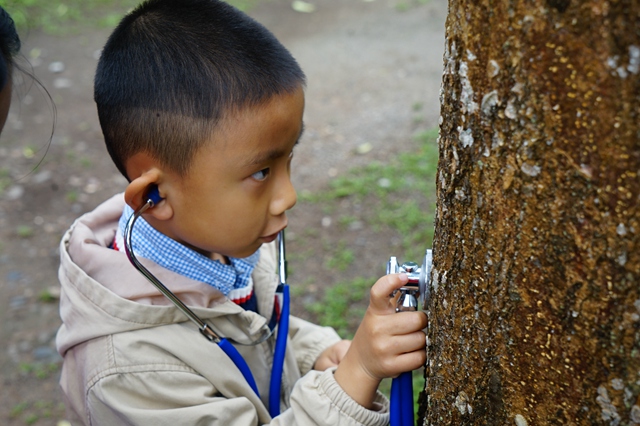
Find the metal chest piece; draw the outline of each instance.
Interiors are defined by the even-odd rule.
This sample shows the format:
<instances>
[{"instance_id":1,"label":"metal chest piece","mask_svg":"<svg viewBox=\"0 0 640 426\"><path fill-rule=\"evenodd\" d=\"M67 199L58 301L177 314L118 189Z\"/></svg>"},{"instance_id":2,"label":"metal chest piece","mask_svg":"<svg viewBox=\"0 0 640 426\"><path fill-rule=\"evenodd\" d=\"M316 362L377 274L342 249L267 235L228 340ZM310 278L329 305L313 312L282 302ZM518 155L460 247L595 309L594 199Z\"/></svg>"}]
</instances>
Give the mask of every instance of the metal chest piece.
<instances>
[{"instance_id":1,"label":"metal chest piece","mask_svg":"<svg viewBox=\"0 0 640 426\"><path fill-rule=\"evenodd\" d=\"M416 311L425 307L430 297L430 275L432 263L432 249L427 249L421 266L414 262L405 262L400 266L397 259L394 255L389 260L387 267L387 274L398 273L406 273L409 279L406 285L395 291L391 296L395 296L397 292L401 292L396 304L396 312L411 311Z\"/></svg>"}]
</instances>

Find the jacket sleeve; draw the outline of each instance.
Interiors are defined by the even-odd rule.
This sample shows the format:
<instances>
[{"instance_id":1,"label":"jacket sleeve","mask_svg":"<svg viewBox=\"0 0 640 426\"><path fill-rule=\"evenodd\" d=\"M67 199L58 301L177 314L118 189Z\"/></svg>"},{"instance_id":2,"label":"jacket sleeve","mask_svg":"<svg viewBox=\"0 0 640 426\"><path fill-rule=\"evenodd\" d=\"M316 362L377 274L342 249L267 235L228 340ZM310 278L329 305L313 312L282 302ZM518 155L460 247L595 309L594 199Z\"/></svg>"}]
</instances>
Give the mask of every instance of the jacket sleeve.
<instances>
[{"instance_id":1,"label":"jacket sleeve","mask_svg":"<svg viewBox=\"0 0 640 426\"><path fill-rule=\"evenodd\" d=\"M291 407L271 422L269 426L302 425L333 426L356 426L360 425L373 426L387 426L389 422L389 402L385 396L378 392L374 403L374 410L367 409L358 404L346 394L335 380L333 375L335 368L324 371L310 371L296 383L290 399Z\"/></svg>"},{"instance_id":2,"label":"jacket sleeve","mask_svg":"<svg viewBox=\"0 0 640 426\"><path fill-rule=\"evenodd\" d=\"M260 424L256 409L246 397L226 398L215 393L211 384L203 377L187 369L164 370L162 365L156 370L111 374L97 381L88 391L87 404L90 425L163 425L190 424L220 426L251 426ZM388 402L380 393L376 400L376 410L369 410L359 405L343 392L335 380L332 369L323 372L311 371L298 381L291 396L291 407L270 422L269 426L354 426L358 425L383 426L389 423Z\"/></svg>"},{"instance_id":3,"label":"jacket sleeve","mask_svg":"<svg viewBox=\"0 0 640 426\"><path fill-rule=\"evenodd\" d=\"M304 375L312 369L318 357L323 351L341 340L338 334L332 328L319 326L302 319L290 315L289 333L290 343L296 355L296 359L301 376Z\"/></svg>"},{"instance_id":4,"label":"jacket sleeve","mask_svg":"<svg viewBox=\"0 0 640 426\"><path fill-rule=\"evenodd\" d=\"M270 425L277 426L285 425L354 426L358 425L385 426L389 424L389 403L386 397L378 392L374 404L374 410L369 410L361 406L345 393L335 380L333 375L335 368L324 371L313 371L312 369L318 356L327 348L341 340L338 334L331 327L322 327L291 315L289 334L300 372L304 376L297 381L290 397L290 408L274 419Z\"/></svg>"}]
</instances>

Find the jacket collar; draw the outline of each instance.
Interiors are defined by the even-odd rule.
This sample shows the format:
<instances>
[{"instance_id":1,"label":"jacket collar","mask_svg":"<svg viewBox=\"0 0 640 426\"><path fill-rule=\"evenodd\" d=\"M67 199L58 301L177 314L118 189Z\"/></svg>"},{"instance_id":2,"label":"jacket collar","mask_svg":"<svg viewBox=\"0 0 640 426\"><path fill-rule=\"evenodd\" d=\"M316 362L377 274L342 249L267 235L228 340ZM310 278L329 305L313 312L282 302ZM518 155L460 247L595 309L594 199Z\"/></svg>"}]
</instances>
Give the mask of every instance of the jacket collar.
<instances>
[{"instance_id":1,"label":"jacket collar","mask_svg":"<svg viewBox=\"0 0 640 426\"><path fill-rule=\"evenodd\" d=\"M60 244L61 262L59 275L62 287L60 310L63 323L58 336L59 346L63 350L88 339L110 334L187 321L185 316L134 268L130 264L124 253L113 250L108 247L113 239L124 202L121 194L111 198L91 212L79 218L65 234ZM273 308L274 292L278 282L275 272L274 243L263 247L260 261L256 267L253 276L260 315L246 311L226 298L222 293L210 286L167 270L147 259L138 259L201 318L209 321L222 336L228 336L240 341L252 341L263 335Z\"/></svg>"}]
</instances>

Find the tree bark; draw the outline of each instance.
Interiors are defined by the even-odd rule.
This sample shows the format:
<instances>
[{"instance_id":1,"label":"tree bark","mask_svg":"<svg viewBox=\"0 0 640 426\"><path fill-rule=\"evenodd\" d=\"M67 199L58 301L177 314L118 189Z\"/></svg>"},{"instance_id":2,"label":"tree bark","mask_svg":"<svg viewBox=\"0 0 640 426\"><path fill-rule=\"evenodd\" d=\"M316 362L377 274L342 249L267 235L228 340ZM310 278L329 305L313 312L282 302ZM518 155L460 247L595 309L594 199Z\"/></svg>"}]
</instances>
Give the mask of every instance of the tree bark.
<instances>
[{"instance_id":1,"label":"tree bark","mask_svg":"<svg viewBox=\"0 0 640 426\"><path fill-rule=\"evenodd\" d=\"M446 29L437 186L437 207L431 299L427 305L429 319L425 392L421 396L420 424L431 425L640 425L640 0L450 0Z\"/></svg>"}]
</instances>

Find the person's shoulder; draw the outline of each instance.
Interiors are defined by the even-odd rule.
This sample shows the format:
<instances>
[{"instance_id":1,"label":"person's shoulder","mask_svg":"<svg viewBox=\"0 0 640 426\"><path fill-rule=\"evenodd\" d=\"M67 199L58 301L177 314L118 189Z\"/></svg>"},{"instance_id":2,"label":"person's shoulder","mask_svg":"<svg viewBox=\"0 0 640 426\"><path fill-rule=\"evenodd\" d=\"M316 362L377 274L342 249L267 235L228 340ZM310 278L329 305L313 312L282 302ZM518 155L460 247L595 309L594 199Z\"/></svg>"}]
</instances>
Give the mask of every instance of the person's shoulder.
<instances>
[{"instance_id":1,"label":"person's shoulder","mask_svg":"<svg viewBox=\"0 0 640 426\"><path fill-rule=\"evenodd\" d=\"M123 193L118 193L109 198L101 203L92 210L86 212L77 218L75 222L87 222L91 223L97 220L101 221L108 217L110 219L115 218L119 218L122 214L125 206L124 195Z\"/></svg>"}]
</instances>

